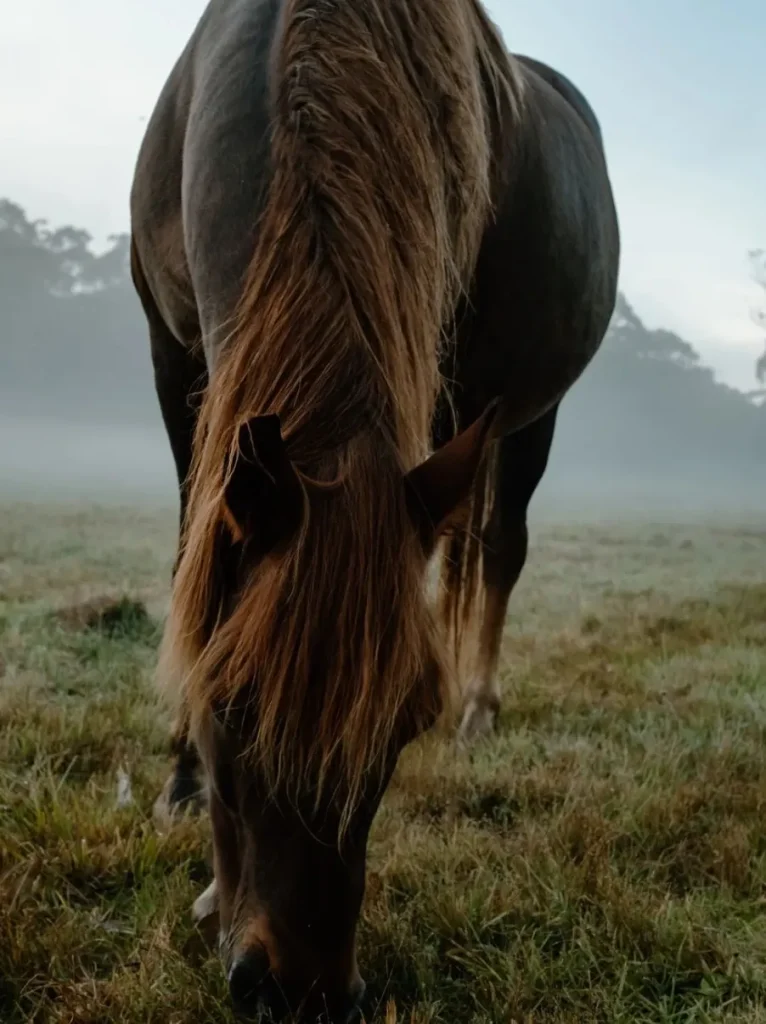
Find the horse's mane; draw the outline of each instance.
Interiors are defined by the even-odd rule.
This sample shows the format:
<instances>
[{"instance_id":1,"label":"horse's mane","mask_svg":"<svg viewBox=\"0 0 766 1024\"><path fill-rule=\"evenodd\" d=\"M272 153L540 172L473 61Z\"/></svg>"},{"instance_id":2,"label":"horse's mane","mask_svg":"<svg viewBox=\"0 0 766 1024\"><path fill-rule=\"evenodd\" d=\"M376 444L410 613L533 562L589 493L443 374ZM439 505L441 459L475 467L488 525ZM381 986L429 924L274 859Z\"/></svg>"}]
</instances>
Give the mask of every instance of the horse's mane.
<instances>
[{"instance_id":1,"label":"horse's mane","mask_svg":"<svg viewBox=\"0 0 766 1024\"><path fill-rule=\"evenodd\" d=\"M433 411L440 388L439 349L457 300L472 275L489 209L493 118L499 99L487 93L487 80L510 90L502 46L475 0L284 0L271 57L271 181L257 243L230 338L211 377L196 432L190 501L160 666L178 681L182 704L194 724L207 716L214 701L247 695L256 725L249 751L271 785L302 792L308 781L318 795L330 777L341 785L346 813L358 799L367 772L387 749L406 703L428 718L444 695L447 662L424 595L424 557L408 518L402 475L427 455ZM307 476L341 481L331 494L310 502L303 529L285 553L264 559L237 597L227 619L208 629L217 537L224 512L224 491L240 425L251 417L278 412L290 459Z\"/></svg>"}]
</instances>

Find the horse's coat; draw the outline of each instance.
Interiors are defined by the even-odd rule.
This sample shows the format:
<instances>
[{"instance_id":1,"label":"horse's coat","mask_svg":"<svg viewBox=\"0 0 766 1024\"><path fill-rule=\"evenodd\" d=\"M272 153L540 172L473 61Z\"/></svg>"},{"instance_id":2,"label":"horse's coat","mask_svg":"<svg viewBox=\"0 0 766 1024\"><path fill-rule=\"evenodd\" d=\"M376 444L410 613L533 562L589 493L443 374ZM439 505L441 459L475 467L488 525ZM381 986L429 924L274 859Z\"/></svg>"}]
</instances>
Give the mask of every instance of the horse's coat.
<instances>
[{"instance_id":1,"label":"horse's coat","mask_svg":"<svg viewBox=\"0 0 766 1024\"><path fill-rule=\"evenodd\" d=\"M477 0L212 0L162 92L141 148L132 194L132 273L149 322L157 390L179 475L182 537L162 663L181 696L178 759L170 802L194 796L196 755L189 724L209 775L222 929L229 945L232 993L240 1000L276 976L289 1003L319 991L341 1019L359 992L352 942L361 899L367 830L402 745L433 721L449 690L445 642L424 595L426 561L441 530L464 522L448 541L443 616L456 646L483 607L478 664L466 697L463 731L467 736L489 725L498 705L495 678L505 607L526 555L526 507L546 465L558 404L598 349L614 308L620 241L599 126L583 95L561 75L527 58L509 56Z\"/></svg>"}]
</instances>

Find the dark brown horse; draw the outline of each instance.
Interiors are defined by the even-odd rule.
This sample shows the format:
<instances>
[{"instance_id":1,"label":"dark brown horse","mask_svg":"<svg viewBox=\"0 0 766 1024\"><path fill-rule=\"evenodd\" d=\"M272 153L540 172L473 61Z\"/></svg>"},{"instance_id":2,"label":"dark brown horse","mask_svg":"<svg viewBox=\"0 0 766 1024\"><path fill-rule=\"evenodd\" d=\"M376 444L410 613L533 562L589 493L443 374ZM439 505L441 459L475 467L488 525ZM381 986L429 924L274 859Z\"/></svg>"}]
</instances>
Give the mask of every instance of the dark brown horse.
<instances>
[{"instance_id":1,"label":"dark brown horse","mask_svg":"<svg viewBox=\"0 0 766 1024\"><path fill-rule=\"evenodd\" d=\"M558 404L600 346L615 304L619 245L617 224L598 123L572 84L542 65L508 55L478 0L212 0L162 92L141 148L132 195L132 272L149 324L157 390L178 472L181 501L181 539L160 672L178 701L177 763L166 792L171 807L198 795L198 757L205 769L213 828L215 881L196 907L199 915L216 908L231 991L238 1006L298 1007L310 1019L350 1020L363 990L354 954L369 828L403 746L434 723L452 695L450 666L478 621L478 656L466 696L461 729L466 737L490 727L499 704L495 678L506 604L526 558L526 508L546 466ZM442 535L447 537L440 618L426 596L427 564Z\"/></svg>"}]
</instances>

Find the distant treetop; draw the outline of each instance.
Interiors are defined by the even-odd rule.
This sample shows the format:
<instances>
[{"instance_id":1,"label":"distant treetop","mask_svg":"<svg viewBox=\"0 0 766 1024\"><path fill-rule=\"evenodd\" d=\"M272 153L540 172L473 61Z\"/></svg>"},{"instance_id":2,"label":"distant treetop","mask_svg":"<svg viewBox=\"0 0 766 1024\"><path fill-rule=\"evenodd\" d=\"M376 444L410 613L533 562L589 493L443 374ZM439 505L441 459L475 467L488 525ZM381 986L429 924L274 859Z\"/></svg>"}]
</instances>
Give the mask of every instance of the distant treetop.
<instances>
[{"instance_id":1,"label":"distant treetop","mask_svg":"<svg viewBox=\"0 0 766 1024\"><path fill-rule=\"evenodd\" d=\"M87 231L70 226L50 229L46 220L30 220L20 206L6 199L0 199L0 296L39 288L60 297L99 291L129 284L129 234L110 235L108 249L102 253L92 251L92 237Z\"/></svg>"}]
</instances>

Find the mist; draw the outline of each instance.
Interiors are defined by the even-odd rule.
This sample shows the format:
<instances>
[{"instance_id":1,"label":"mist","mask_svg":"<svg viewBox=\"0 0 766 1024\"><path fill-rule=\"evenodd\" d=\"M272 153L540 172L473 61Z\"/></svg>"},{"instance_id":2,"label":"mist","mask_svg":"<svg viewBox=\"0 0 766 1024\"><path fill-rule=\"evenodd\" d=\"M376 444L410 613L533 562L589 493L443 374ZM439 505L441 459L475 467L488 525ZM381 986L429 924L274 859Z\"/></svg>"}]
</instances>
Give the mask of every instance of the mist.
<instances>
[{"instance_id":1,"label":"mist","mask_svg":"<svg viewBox=\"0 0 766 1024\"><path fill-rule=\"evenodd\" d=\"M3 499L28 498L67 503L90 500L107 503L177 505L175 472L154 389L147 328L129 276L127 235L115 236L106 251L96 252L88 231L76 226L49 228L10 200L0 200L0 298L5 322L0 341L0 487ZM762 394L748 394L721 383L690 343L671 331L648 328L622 293L603 347L561 404L548 470L534 498L533 515L556 519L673 518L763 515L766 501L766 412Z\"/></svg>"},{"instance_id":2,"label":"mist","mask_svg":"<svg viewBox=\"0 0 766 1024\"><path fill-rule=\"evenodd\" d=\"M62 419L49 421L18 418L0 419L0 478L3 498L7 500L40 500L49 503L73 503L92 500L101 503L171 505L177 501L175 470L167 442L159 430L106 424L83 424Z\"/></svg>"}]
</instances>

